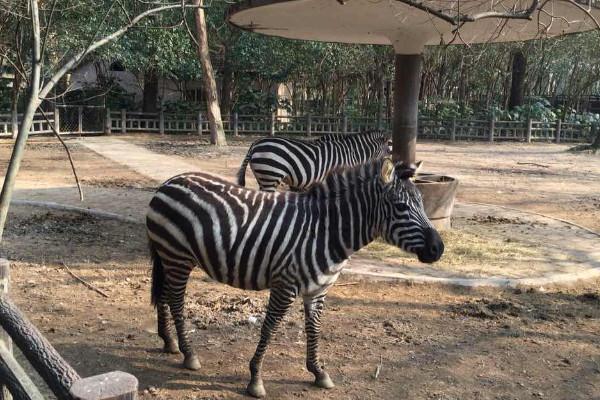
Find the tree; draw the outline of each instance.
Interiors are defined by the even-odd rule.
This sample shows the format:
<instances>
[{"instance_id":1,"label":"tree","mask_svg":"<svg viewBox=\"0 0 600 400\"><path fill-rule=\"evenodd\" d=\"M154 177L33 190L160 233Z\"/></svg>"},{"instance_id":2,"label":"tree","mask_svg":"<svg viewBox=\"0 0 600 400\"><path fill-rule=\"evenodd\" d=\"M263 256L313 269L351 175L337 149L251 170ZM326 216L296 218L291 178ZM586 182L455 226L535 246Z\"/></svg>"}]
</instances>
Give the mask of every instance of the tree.
<instances>
[{"instance_id":1,"label":"tree","mask_svg":"<svg viewBox=\"0 0 600 400\"><path fill-rule=\"evenodd\" d=\"M28 21L31 25L30 37L31 41L31 56L29 60L29 75L25 69L18 71L28 78L28 100L8 167L0 196L0 242L2 237L16 176L18 172L33 119L34 114L64 75L96 50L119 38L146 18L159 13L177 9L196 8L201 6L184 2L174 3L164 3L158 2L152 3L153 8L148 8L146 4L140 1L138 5L145 10L132 17L126 11L118 8L116 16L114 6L119 2L113 1L105 13L101 16L100 23L94 27L93 34L79 51L68 46L68 36L62 44L60 38L50 35L53 19L57 5L57 0L53 0L49 7L45 26L41 27L40 9L38 0L29 0L28 9L23 10L23 14L15 13L15 10L1 10L6 13L17 14L20 24ZM65 45L66 50L62 57L54 64L44 63L49 37L58 44ZM92 9L84 0L72 0L80 6L83 4ZM111 16L115 16L114 24L104 24ZM69 5L65 2L59 5L67 10ZM113 30L115 24L121 28ZM122 25L116 22L124 19Z\"/></svg>"},{"instance_id":2,"label":"tree","mask_svg":"<svg viewBox=\"0 0 600 400\"><path fill-rule=\"evenodd\" d=\"M198 55L203 72L203 80L206 96L208 120L209 120L210 138L211 144L222 146L227 145L226 141L218 98L218 93L212 64L210 59L207 30L205 13L202 8L203 0L193 0L193 4L198 6L194 13L196 33L196 44Z\"/></svg>"}]
</instances>

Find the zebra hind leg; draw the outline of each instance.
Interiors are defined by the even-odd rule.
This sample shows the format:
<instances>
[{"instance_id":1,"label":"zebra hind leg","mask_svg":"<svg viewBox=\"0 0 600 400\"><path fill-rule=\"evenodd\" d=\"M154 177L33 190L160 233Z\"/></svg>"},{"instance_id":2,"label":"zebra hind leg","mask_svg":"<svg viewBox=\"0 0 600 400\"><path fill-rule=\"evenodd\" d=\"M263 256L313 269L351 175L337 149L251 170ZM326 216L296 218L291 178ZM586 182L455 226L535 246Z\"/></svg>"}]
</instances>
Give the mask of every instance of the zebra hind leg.
<instances>
[{"instance_id":1,"label":"zebra hind leg","mask_svg":"<svg viewBox=\"0 0 600 400\"><path fill-rule=\"evenodd\" d=\"M197 356L193 350L190 343L184 311L185 293L187 283L191 269L183 269L179 267L176 274L167 275L167 279L169 284L170 293L169 298L169 306L173 320L174 320L178 338L178 346L180 351L184 356L183 366L188 369L192 370L196 370L200 369L201 365Z\"/></svg>"},{"instance_id":2,"label":"zebra hind leg","mask_svg":"<svg viewBox=\"0 0 600 400\"><path fill-rule=\"evenodd\" d=\"M164 346L163 351L166 353L176 354L179 353L178 344L173 335L172 325L170 321L169 309L168 305L162 299L158 301L157 306L158 334L164 342Z\"/></svg>"},{"instance_id":3,"label":"zebra hind leg","mask_svg":"<svg viewBox=\"0 0 600 400\"><path fill-rule=\"evenodd\" d=\"M312 297L304 297L305 323L305 328L307 339L307 353L306 366L309 372L313 373L315 377L315 385L321 388L330 389L335 386L328 374L323 368L319 360L318 347L318 343L321 327L321 318L326 294L325 293Z\"/></svg>"},{"instance_id":4,"label":"zebra hind leg","mask_svg":"<svg viewBox=\"0 0 600 400\"><path fill-rule=\"evenodd\" d=\"M262 379L262 364L267 347L271 339L272 335L276 333L281 321L293 303L296 297L296 291L289 289L272 288L265 318L261 330L261 336L255 353L250 362L250 368L251 378L247 388L247 393L252 396L260 399L266 395Z\"/></svg>"}]
</instances>

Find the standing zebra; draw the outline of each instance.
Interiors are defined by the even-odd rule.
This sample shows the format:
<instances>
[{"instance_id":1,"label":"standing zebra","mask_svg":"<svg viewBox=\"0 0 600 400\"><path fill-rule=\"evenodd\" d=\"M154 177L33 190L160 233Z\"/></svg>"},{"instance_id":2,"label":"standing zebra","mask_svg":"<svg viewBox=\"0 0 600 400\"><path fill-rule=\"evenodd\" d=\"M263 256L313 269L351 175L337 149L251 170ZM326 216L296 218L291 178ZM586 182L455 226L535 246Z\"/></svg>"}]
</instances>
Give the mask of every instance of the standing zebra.
<instances>
[{"instance_id":1,"label":"standing zebra","mask_svg":"<svg viewBox=\"0 0 600 400\"><path fill-rule=\"evenodd\" d=\"M243 161L238 174L238 182L239 186L245 186L245 174L248 163L258 182L260 189L264 191L275 191L282 182L287 183L291 190L298 191L306 189L315 183L323 181L330 171L340 167L358 165L388 155L391 151L391 143L387 134L380 131L370 131L352 135L327 135L313 141L284 138L266 138L260 139L253 143Z\"/></svg>"},{"instance_id":2,"label":"standing zebra","mask_svg":"<svg viewBox=\"0 0 600 400\"><path fill-rule=\"evenodd\" d=\"M356 167L335 171L323 182L315 185L308 192L263 192L242 188L220 178L205 173L188 173L174 177L160 187L151 201L146 222L153 265L152 302L157 306L158 334L163 339L166 352L177 352L177 347L184 355L184 367L198 370L200 363L189 342L184 319L184 297L187 281L193 268L198 265L214 280L239 288L254 290L271 289L270 296L259 343L250 364L251 379L246 391L251 395L258 398L265 395L261 374L261 365L269 341L297 296L303 296L307 342L307 368L315 377L315 385L324 388L332 388L334 384L319 362L318 347L321 315L326 294L336 280L350 255L380 236L387 242L417 255L422 262L430 263L439 260L444 250L443 242L424 213L421 195L410 179L415 173L415 166L395 165L389 159L379 159ZM173 336L168 316L169 308L177 330L178 346Z\"/></svg>"}]
</instances>

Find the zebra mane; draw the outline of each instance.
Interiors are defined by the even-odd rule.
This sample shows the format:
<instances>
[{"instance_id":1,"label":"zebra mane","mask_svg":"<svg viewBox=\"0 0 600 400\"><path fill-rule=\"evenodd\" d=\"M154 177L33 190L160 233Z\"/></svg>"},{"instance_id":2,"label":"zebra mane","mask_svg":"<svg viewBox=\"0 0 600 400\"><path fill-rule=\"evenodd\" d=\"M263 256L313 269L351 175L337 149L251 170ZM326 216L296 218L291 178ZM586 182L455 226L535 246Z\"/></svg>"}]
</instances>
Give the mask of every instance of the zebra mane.
<instances>
[{"instance_id":1,"label":"zebra mane","mask_svg":"<svg viewBox=\"0 0 600 400\"><path fill-rule=\"evenodd\" d=\"M315 142L324 142L346 140L351 138L354 136L371 136L377 138L377 137L386 138L389 136L385 131L379 130L367 130L369 131L364 131L354 134L342 134L338 133L325 135L318 138Z\"/></svg>"},{"instance_id":2,"label":"zebra mane","mask_svg":"<svg viewBox=\"0 0 600 400\"><path fill-rule=\"evenodd\" d=\"M305 193L308 196L319 198L335 198L345 194L349 191L353 191L358 187L362 187L372 185L374 180L379 180L380 175L383 163L383 157L361 164L354 166L346 166L338 167L332 170L324 181L312 185Z\"/></svg>"}]
</instances>

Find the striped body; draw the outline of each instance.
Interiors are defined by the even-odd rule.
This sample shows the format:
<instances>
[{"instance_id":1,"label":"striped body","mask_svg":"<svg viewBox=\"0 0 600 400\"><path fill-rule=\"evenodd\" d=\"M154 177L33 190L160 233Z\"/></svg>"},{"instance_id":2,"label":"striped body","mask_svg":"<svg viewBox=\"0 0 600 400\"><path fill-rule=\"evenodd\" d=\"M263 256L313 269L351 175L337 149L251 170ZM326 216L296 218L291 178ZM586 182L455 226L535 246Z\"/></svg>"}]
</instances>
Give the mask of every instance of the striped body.
<instances>
[{"instance_id":1,"label":"striped body","mask_svg":"<svg viewBox=\"0 0 600 400\"><path fill-rule=\"evenodd\" d=\"M332 383L318 362L317 346L323 302L328 289L337 279L346 259L353 253L380 235L388 242L418 255L424 262L433 262L440 257L443 246L424 213L420 195L408 177L414 170L397 167L393 178L385 180L384 160L377 160L351 169L334 172L323 182L302 193L262 192L243 188L209 174L191 173L176 176L162 185L151 201L147 219L147 228L154 265L153 280L153 300L158 310L159 334L165 342L165 349L176 349L169 326L167 313L169 307L176 326L180 349L185 355L184 363L189 369L199 367L199 363L188 342L183 313L185 287L191 270L198 265L213 279L238 288L257 290L271 288L271 294L260 342L251 364L252 379L248 391L259 398L264 391L260 377L260 365L270 338L297 295L304 297L307 338L307 368L315 374L317 385L331 388Z\"/></svg>"},{"instance_id":2,"label":"striped body","mask_svg":"<svg viewBox=\"0 0 600 400\"><path fill-rule=\"evenodd\" d=\"M342 167L355 166L382 157L390 152L389 138L386 133L378 131L371 131L358 134L346 135L327 135L313 141L283 138L264 138L257 141L252 145L247 154L238 173L238 184L245 186L245 173L248 163L254 174L261 190L274 192L281 183L285 183L293 190L297 191L306 189L315 183L322 182L332 170Z\"/></svg>"}]
</instances>

